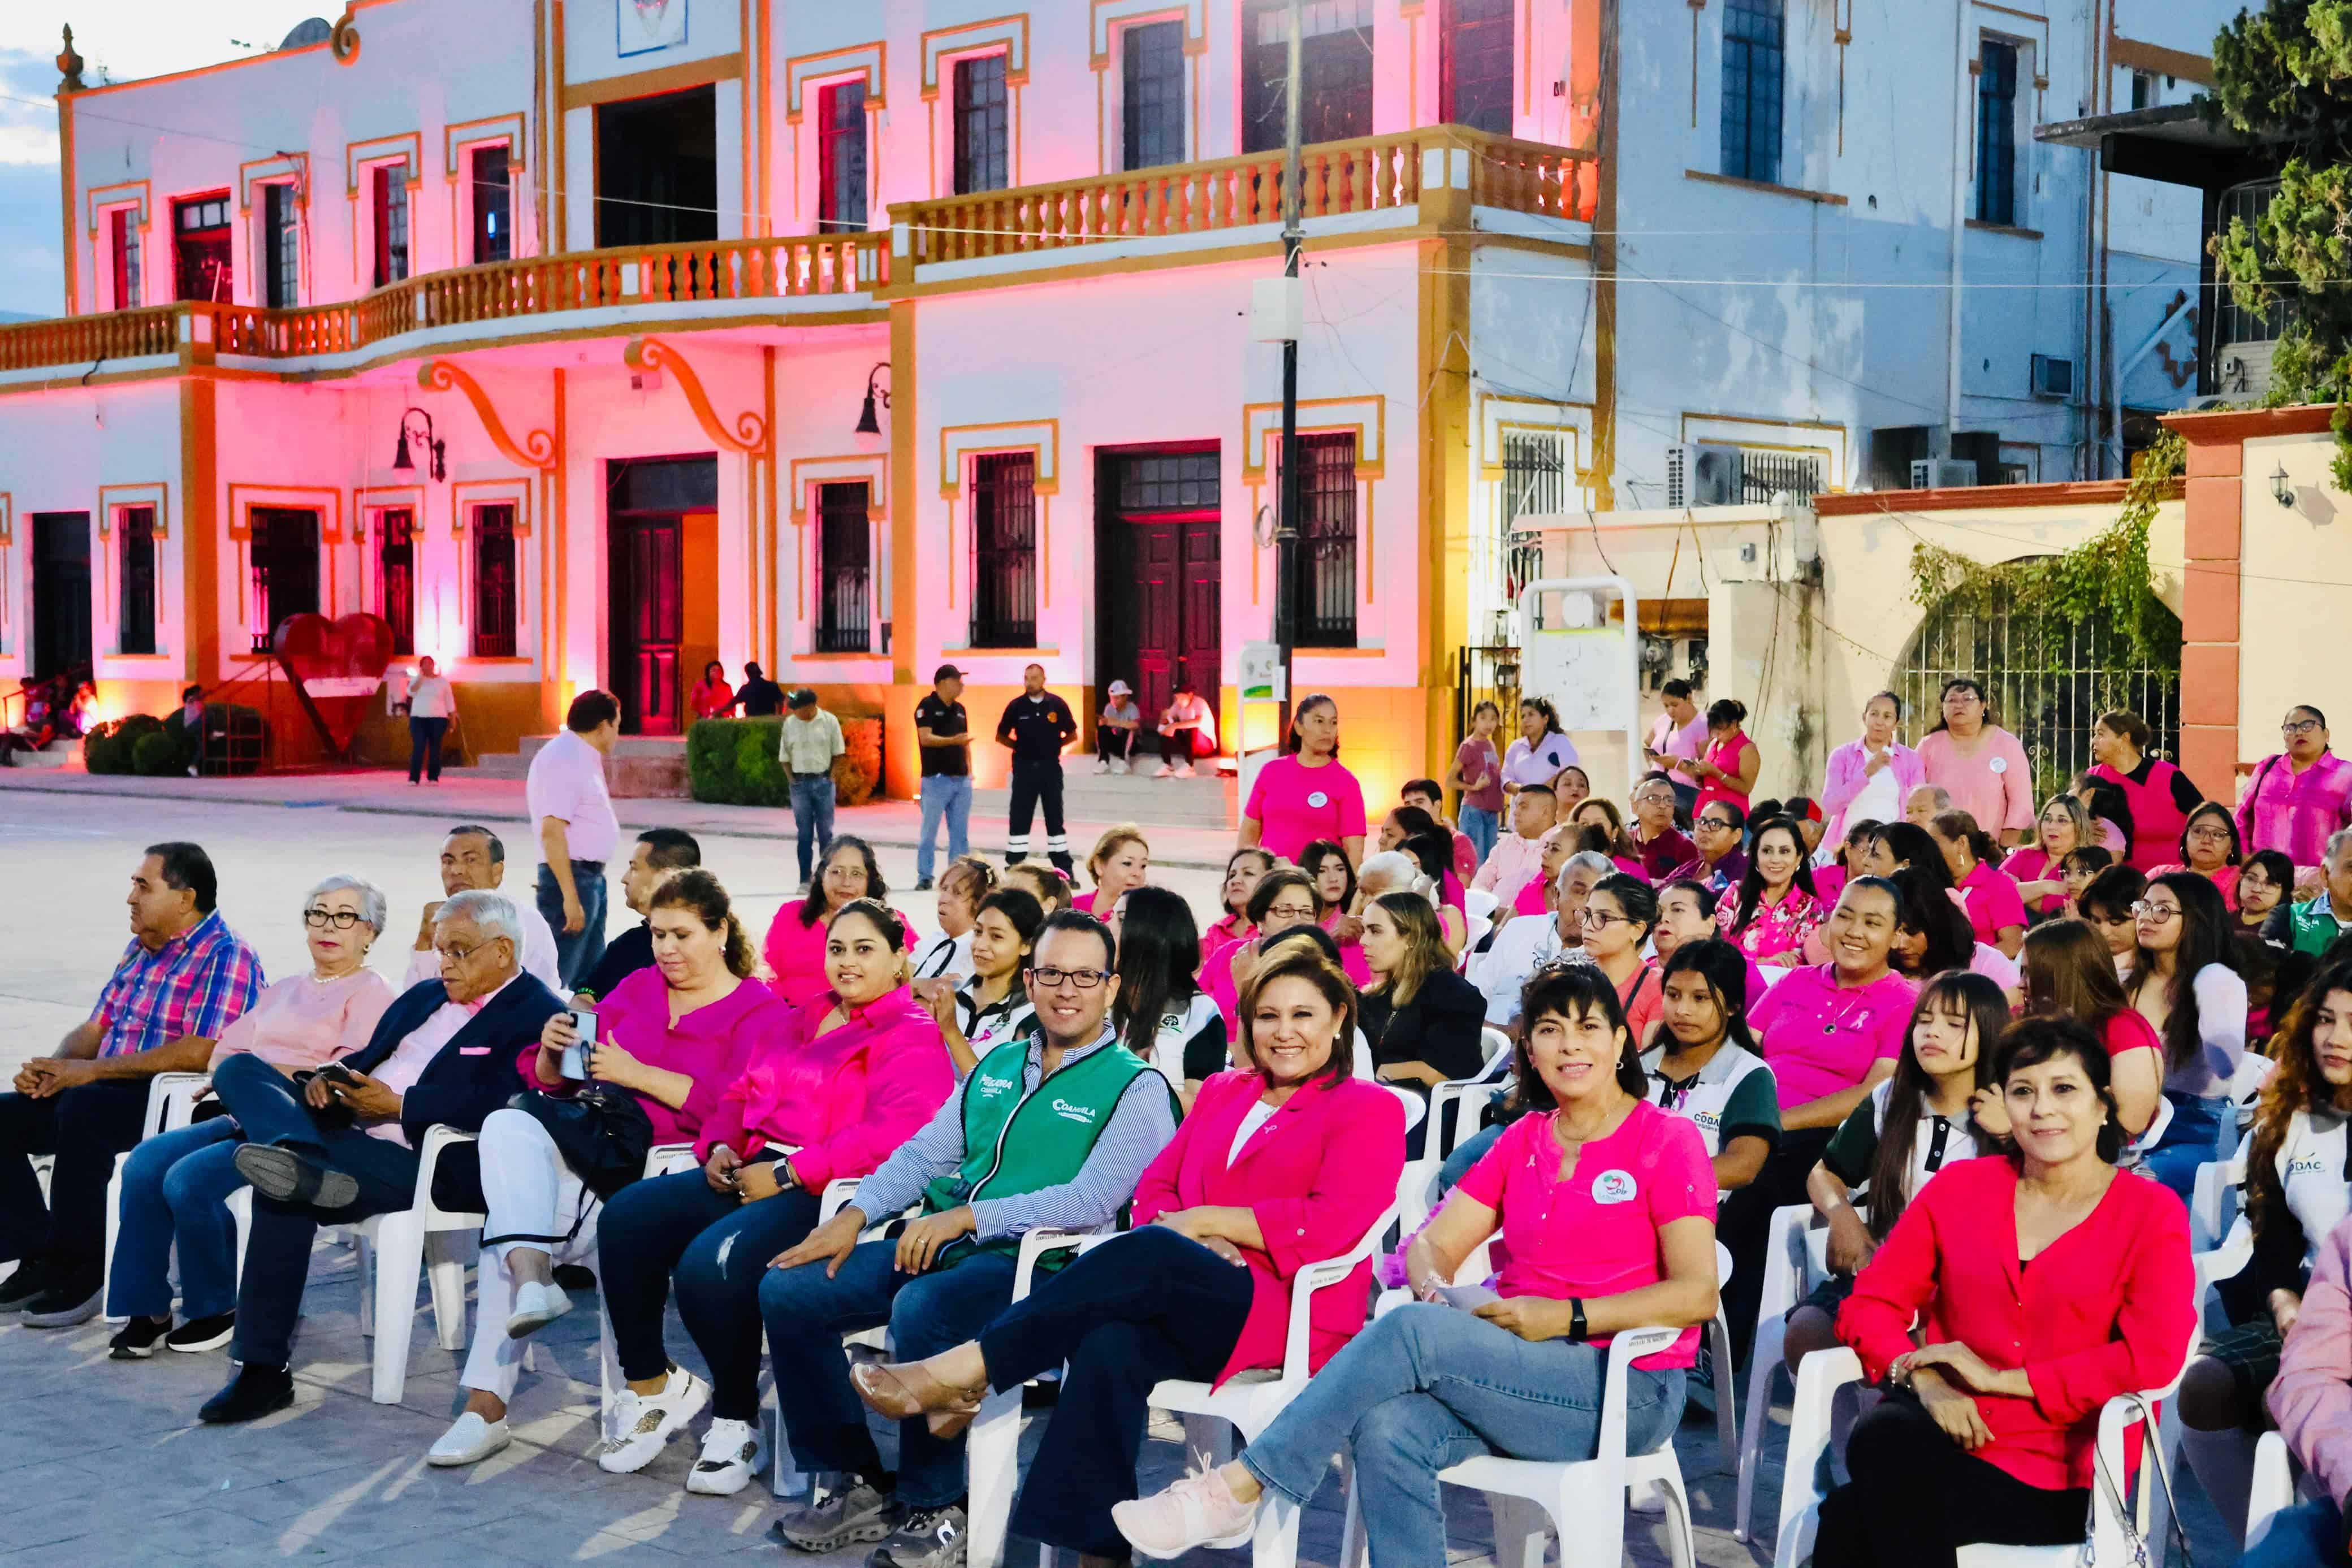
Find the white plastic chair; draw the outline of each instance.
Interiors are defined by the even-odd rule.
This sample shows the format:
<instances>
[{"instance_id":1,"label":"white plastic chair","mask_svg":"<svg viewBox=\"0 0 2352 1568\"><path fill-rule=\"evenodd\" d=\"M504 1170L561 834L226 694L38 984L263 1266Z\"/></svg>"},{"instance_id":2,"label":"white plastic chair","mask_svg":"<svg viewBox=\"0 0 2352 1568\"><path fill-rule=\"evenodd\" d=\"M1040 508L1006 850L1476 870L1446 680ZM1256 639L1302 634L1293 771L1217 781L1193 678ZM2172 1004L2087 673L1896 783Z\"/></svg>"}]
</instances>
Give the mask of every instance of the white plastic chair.
<instances>
[{"instance_id":1,"label":"white plastic chair","mask_svg":"<svg viewBox=\"0 0 2352 1568\"><path fill-rule=\"evenodd\" d=\"M2277 1065L2276 1060L2250 1049L2232 1074L2227 1092L2236 1111L2235 1118L2224 1117L2220 1136L2224 1156L2235 1146L2238 1135L2251 1126L2258 1109L2261 1096Z\"/></svg>"},{"instance_id":2,"label":"white plastic chair","mask_svg":"<svg viewBox=\"0 0 2352 1568\"><path fill-rule=\"evenodd\" d=\"M1312 1296L1342 1282L1372 1255L1397 1215L1393 1204L1376 1218L1345 1254L1303 1266L1294 1277L1283 1367L1240 1373L1220 1387L1188 1380L1164 1380L1151 1388L1149 1405L1183 1416L1189 1446L1221 1464L1232 1456L1234 1433L1254 1441L1307 1385ZM970 1432L967 1449L970 1470L970 1568L999 1568L1015 1486L1021 1399L1017 1390L987 1397ZM1253 1568L1293 1568L1297 1559L1297 1509L1277 1494L1270 1494L1258 1514L1253 1550ZM1032 1287L1032 1256L1025 1239L1020 1270L1016 1274L1013 1301L1024 1300ZM1046 1245L1074 1245L1087 1251L1108 1237L1075 1238L1055 1232Z\"/></svg>"},{"instance_id":3,"label":"white plastic chair","mask_svg":"<svg viewBox=\"0 0 2352 1568\"><path fill-rule=\"evenodd\" d=\"M2243 1194L2247 1175L2247 1150L2242 1149L2220 1160L2200 1165L2194 1175L2189 1209L2192 1247L2210 1249L2221 1244L2243 1207Z\"/></svg>"},{"instance_id":4,"label":"white plastic chair","mask_svg":"<svg viewBox=\"0 0 2352 1568\"><path fill-rule=\"evenodd\" d=\"M1478 1456L1444 1469L1436 1478L1443 1483L1476 1489L1488 1494L1494 1511L1496 1568L1541 1568L1547 1532L1558 1536L1562 1568L1618 1568L1624 1559L1624 1521L1629 1488L1655 1489L1668 1503L1669 1547L1676 1568L1691 1568L1696 1559L1689 1503L1671 1435L1654 1452L1638 1456L1626 1453L1626 1392L1632 1362L1673 1345L1683 1330L1652 1325L1614 1334L1608 1357L1596 1458L1582 1462L1549 1462ZM1358 1568L1366 1561L1366 1541L1356 1485L1350 1477L1339 1568ZM1261 1508L1261 1529L1270 1509Z\"/></svg>"},{"instance_id":5,"label":"white plastic chair","mask_svg":"<svg viewBox=\"0 0 2352 1568\"><path fill-rule=\"evenodd\" d=\"M1448 1081L1433 1087L1425 1110L1433 1134L1425 1140L1423 1156L1405 1165L1401 1183L1400 1220L1407 1233L1419 1228L1435 1207L1436 1186L1445 1161L1453 1148L1476 1130L1476 1122L1486 1105L1507 1093L1512 1085L1507 1073L1475 1080ZM1451 1140L1444 1138L1445 1106L1456 1106ZM1507 1068L1508 1056L1496 1059Z\"/></svg>"},{"instance_id":6,"label":"white plastic chair","mask_svg":"<svg viewBox=\"0 0 2352 1568\"><path fill-rule=\"evenodd\" d=\"M1811 1484L1829 1442L1832 1401L1838 1389L1864 1379L1860 1358L1852 1349L1842 1346L1808 1354L1799 1371L1774 1556L1774 1568L1795 1568L1811 1554L1817 1531L1822 1496ZM2060 1546L1969 1545L1958 1552L1960 1568L2083 1568L2083 1542ZM2118 1568L2128 1562L2124 1524L2106 1486L2093 1486L2090 1568ZM2163 1486L2148 1479L2160 1436L2142 1427L2138 1494L2133 1505L2142 1540L2162 1541L2166 1527ZM2126 1473L2125 1432L2139 1419L2133 1401L2118 1397L2106 1402L2099 1419L2097 1443L2101 1465L2119 1487ZM2151 1404L2170 1401L2181 1379L2178 1370L2167 1385L2140 1396ZM2195 1330L2182 1355L2182 1372L2195 1343Z\"/></svg>"},{"instance_id":7,"label":"white plastic chair","mask_svg":"<svg viewBox=\"0 0 2352 1568\"><path fill-rule=\"evenodd\" d=\"M484 1212L443 1210L432 1199L433 1182L439 1157L451 1145L477 1141L476 1134L436 1124L427 1132L421 1154L414 1198L410 1208L370 1217L354 1224L361 1264L361 1333L373 1337L372 1398L377 1404L398 1404L402 1398L415 1312L417 1278L429 1270L430 1294L441 1347L455 1352L465 1348L467 1325L465 1276L467 1260L458 1239L478 1232L488 1218Z\"/></svg>"},{"instance_id":8,"label":"white plastic chair","mask_svg":"<svg viewBox=\"0 0 2352 1568\"><path fill-rule=\"evenodd\" d=\"M1485 920L1491 924L1491 919L1498 905L1498 897L1493 891L1473 887L1464 890L1464 912L1467 922Z\"/></svg>"},{"instance_id":9,"label":"white plastic chair","mask_svg":"<svg viewBox=\"0 0 2352 1568\"><path fill-rule=\"evenodd\" d=\"M2250 1552L2267 1535L2275 1516L2296 1502L2295 1470L2293 1458L2283 1436L2275 1430L2263 1434L2257 1444L2244 1536L2245 1548Z\"/></svg>"},{"instance_id":10,"label":"white plastic chair","mask_svg":"<svg viewBox=\"0 0 2352 1568\"><path fill-rule=\"evenodd\" d=\"M209 1073L164 1072L151 1077L148 1099L142 1124L141 1142L193 1124L194 1106L211 1081ZM109 1180L106 1203L103 1283L110 1295L111 1268L119 1229L122 1168L129 1156L127 1152L115 1156ZM123 1321L108 1316L107 1322Z\"/></svg>"},{"instance_id":11,"label":"white plastic chair","mask_svg":"<svg viewBox=\"0 0 2352 1568\"><path fill-rule=\"evenodd\" d=\"M1808 1204L1778 1207L1771 1216L1758 1318L1746 1390L1746 1408L1737 1460L1738 1480L1733 1537L1743 1543L1751 1541L1753 1496L1776 1374L1784 1372L1785 1317L1827 1273L1823 1253L1827 1232L1809 1229L1814 1210Z\"/></svg>"}]
</instances>

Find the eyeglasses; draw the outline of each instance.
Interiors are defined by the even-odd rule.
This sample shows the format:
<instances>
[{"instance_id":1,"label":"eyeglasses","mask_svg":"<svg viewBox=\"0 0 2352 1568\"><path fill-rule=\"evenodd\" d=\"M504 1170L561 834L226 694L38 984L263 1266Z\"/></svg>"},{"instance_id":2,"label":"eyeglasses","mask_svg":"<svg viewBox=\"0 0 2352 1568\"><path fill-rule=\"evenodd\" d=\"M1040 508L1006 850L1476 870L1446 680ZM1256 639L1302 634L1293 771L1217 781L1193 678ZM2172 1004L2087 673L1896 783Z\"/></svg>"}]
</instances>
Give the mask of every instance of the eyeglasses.
<instances>
[{"instance_id":1,"label":"eyeglasses","mask_svg":"<svg viewBox=\"0 0 2352 1568\"><path fill-rule=\"evenodd\" d=\"M2143 900L2131 904L2130 912L2135 919L2156 925L2161 925L2179 916L2183 913L2178 905L2161 904Z\"/></svg>"},{"instance_id":2,"label":"eyeglasses","mask_svg":"<svg viewBox=\"0 0 2352 1568\"><path fill-rule=\"evenodd\" d=\"M1093 990L1112 977L1108 972L1092 969L1073 970L1055 967L1034 967L1029 971L1034 982L1043 989L1057 989L1066 984L1082 991Z\"/></svg>"},{"instance_id":3,"label":"eyeglasses","mask_svg":"<svg viewBox=\"0 0 2352 1568\"><path fill-rule=\"evenodd\" d=\"M464 964L476 956L489 948L505 938L489 938L467 947L442 947L436 946L436 956L441 964Z\"/></svg>"},{"instance_id":4,"label":"eyeglasses","mask_svg":"<svg viewBox=\"0 0 2352 1568\"><path fill-rule=\"evenodd\" d=\"M2310 718L2284 722L2281 727L2282 735L2294 737L2314 732L2321 727L2320 720Z\"/></svg>"},{"instance_id":5,"label":"eyeglasses","mask_svg":"<svg viewBox=\"0 0 2352 1568\"><path fill-rule=\"evenodd\" d=\"M310 907L304 912L304 919L307 925L315 928L321 928L331 925L339 930L348 930L361 922L362 916L358 912L348 910L331 911L323 907Z\"/></svg>"},{"instance_id":6,"label":"eyeglasses","mask_svg":"<svg viewBox=\"0 0 2352 1568\"><path fill-rule=\"evenodd\" d=\"M1696 826L1728 831L1735 831L1734 824L1725 819L1702 816L1696 820Z\"/></svg>"},{"instance_id":7,"label":"eyeglasses","mask_svg":"<svg viewBox=\"0 0 2352 1568\"><path fill-rule=\"evenodd\" d=\"M1297 904L1276 904L1268 907L1267 919L1306 923L1311 923L1318 918L1314 906Z\"/></svg>"},{"instance_id":8,"label":"eyeglasses","mask_svg":"<svg viewBox=\"0 0 2352 1568\"><path fill-rule=\"evenodd\" d=\"M2202 826L2189 829L2186 835L2189 839L2200 841L2226 841L2231 835L2228 829L2218 826Z\"/></svg>"},{"instance_id":9,"label":"eyeglasses","mask_svg":"<svg viewBox=\"0 0 2352 1568\"><path fill-rule=\"evenodd\" d=\"M1671 791L1659 791L1654 790L1634 795L1633 799L1636 804L1672 804L1675 799Z\"/></svg>"},{"instance_id":10,"label":"eyeglasses","mask_svg":"<svg viewBox=\"0 0 2352 1568\"><path fill-rule=\"evenodd\" d=\"M1618 914L1612 914L1598 910L1589 904L1578 913L1581 923L1586 925L1604 929L1611 925L1618 923L1633 924L1632 917Z\"/></svg>"}]
</instances>

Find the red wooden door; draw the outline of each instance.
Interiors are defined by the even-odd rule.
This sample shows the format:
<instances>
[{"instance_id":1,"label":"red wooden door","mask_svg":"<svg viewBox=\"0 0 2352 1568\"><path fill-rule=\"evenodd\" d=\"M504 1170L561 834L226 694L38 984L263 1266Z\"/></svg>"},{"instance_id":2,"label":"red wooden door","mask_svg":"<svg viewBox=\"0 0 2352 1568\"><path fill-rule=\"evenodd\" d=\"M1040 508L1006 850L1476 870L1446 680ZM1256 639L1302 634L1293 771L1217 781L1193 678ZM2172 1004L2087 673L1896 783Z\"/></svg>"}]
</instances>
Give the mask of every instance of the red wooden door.
<instances>
[{"instance_id":1,"label":"red wooden door","mask_svg":"<svg viewBox=\"0 0 2352 1568\"><path fill-rule=\"evenodd\" d=\"M684 628L683 528L678 517L626 516L614 518L610 557L611 664L625 734L674 735L682 733L680 668Z\"/></svg>"},{"instance_id":2,"label":"red wooden door","mask_svg":"<svg viewBox=\"0 0 2352 1568\"><path fill-rule=\"evenodd\" d=\"M1213 714L1218 710L1221 657L1221 550L1218 524L1213 520L1188 522L1182 527L1178 673L1191 677L1194 691L1207 703Z\"/></svg>"},{"instance_id":3,"label":"red wooden door","mask_svg":"<svg viewBox=\"0 0 2352 1568\"><path fill-rule=\"evenodd\" d=\"M1136 667L1137 702L1145 714L1155 716L1170 703L1180 646L1181 611L1181 524L1151 523L1134 527L1133 536L1138 611Z\"/></svg>"}]
</instances>

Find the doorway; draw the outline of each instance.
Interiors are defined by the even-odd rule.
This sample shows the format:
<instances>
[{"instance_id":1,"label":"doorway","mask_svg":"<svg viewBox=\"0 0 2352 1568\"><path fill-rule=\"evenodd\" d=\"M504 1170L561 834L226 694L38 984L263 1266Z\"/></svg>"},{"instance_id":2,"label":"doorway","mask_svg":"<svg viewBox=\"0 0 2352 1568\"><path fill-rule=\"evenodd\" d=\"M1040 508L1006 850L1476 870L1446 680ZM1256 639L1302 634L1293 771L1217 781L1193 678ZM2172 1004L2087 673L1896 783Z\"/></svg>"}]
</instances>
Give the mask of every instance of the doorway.
<instances>
[{"instance_id":1,"label":"doorway","mask_svg":"<svg viewBox=\"0 0 2352 1568\"><path fill-rule=\"evenodd\" d=\"M31 679L40 680L82 671L92 663L92 629L89 514L84 512L32 514L33 541Z\"/></svg>"},{"instance_id":2,"label":"doorway","mask_svg":"<svg viewBox=\"0 0 2352 1568\"><path fill-rule=\"evenodd\" d=\"M1096 684L1100 691L1122 678L1135 688L1137 705L1150 722L1170 704L1180 679L1189 678L1195 692L1218 712L1221 642L1220 450L1213 443L1098 452L1097 549L1100 622Z\"/></svg>"},{"instance_id":3,"label":"doorway","mask_svg":"<svg viewBox=\"0 0 2352 1568\"><path fill-rule=\"evenodd\" d=\"M715 87L708 85L682 91L596 106L596 245L601 248L717 240L718 168Z\"/></svg>"},{"instance_id":4,"label":"doorway","mask_svg":"<svg viewBox=\"0 0 2352 1568\"><path fill-rule=\"evenodd\" d=\"M623 734L677 737L685 733L684 694L705 663L717 654L717 482L715 455L609 461L606 488L612 499L608 520L608 679L620 706Z\"/></svg>"}]
</instances>

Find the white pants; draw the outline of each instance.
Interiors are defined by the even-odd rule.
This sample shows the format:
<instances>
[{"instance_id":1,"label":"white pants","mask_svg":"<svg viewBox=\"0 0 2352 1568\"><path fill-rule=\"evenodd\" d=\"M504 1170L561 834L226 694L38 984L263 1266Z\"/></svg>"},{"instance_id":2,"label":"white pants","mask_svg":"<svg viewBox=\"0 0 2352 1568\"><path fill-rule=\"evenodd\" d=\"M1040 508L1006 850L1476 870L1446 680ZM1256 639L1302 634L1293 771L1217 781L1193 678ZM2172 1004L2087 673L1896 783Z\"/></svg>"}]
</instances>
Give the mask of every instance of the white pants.
<instances>
[{"instance_id":1,"label":"white pants","mask_svg":"<svg viewBox=\"0 0 2352 1568\"><path fill-rule=\"evenodd\" d=\"M504 1401L511 1396L529 1341L509 1338L505 1329L515 1294L508 1257L517 1248L534 1248L564 1259L593 1251L597 1204L565 1164L551 1136L538 1120L520 1109L499 1109L485 1119L478 1145L488 1217L485 1236L564 1236L579 1228L570 1241L519 1240L485 1247L479 1259L477 1318L460 1387L493 1393Z\"/></svg>"}]
</instances>

